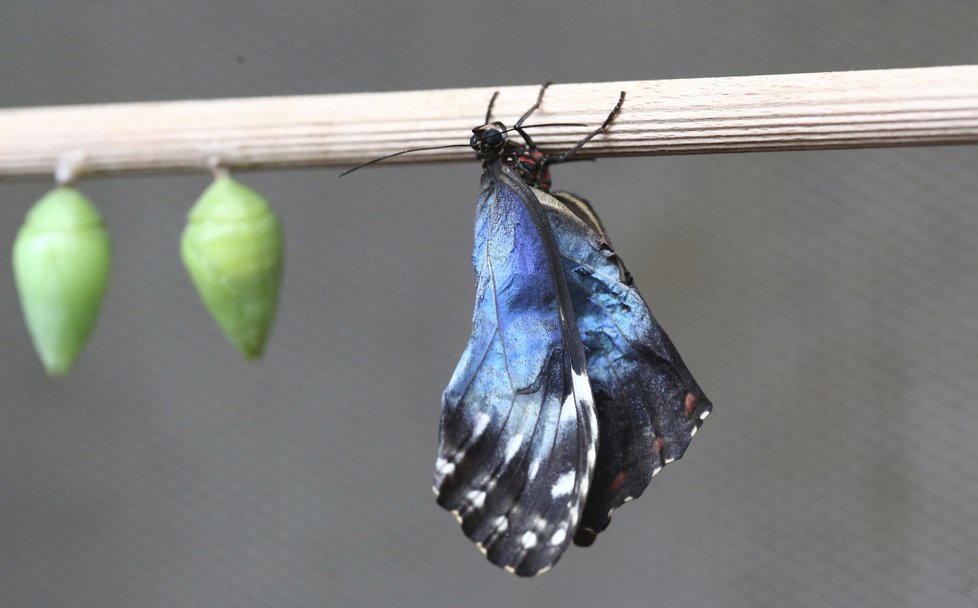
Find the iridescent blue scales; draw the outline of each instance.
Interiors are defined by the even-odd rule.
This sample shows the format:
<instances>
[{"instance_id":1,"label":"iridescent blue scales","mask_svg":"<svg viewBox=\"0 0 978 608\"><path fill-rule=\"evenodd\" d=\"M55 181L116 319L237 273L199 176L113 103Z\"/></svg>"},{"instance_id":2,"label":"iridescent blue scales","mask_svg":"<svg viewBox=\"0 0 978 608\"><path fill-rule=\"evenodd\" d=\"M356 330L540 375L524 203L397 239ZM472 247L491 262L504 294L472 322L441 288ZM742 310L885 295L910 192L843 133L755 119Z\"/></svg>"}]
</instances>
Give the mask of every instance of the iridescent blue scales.
<instances>
[{"instance_id":1,"label":"iridescent blue scales","mask_svg":"<svg viewBox=\"0 0 978 608\"><path fill-rule=\"evenodd\" d=\"M563 155L551 157L538 150L521 126L542 102L545 84L534 106L510 130L500 123L488 123L475 129L470 143L484 163L473 256L477 285L472 336L444 394L434 488L439 504L456 515L465 533L493 563L524 577L550 570L572 541L586 547L608 526L613 509L640 495L663 466L681 457L712 406L640 296L622 262L613 251L599 219L586 201L568 193L549 193L549 165L568 160L586 143L609 127L623 105L624 93L604 124ZM518 131L525 146L506 140L509 131Z\"/></svg>"},{"instance_id":2,"label":"iridescent blue scales","mask_svg":"<svg viewBox=\"0 0 978 608\"><path fill-rule=\"evenodd\" d=\"M581 517L597 458L597 422L587 375L584 353L552 233L541 206L536 204L531 189L498 162L484 173L477 217L473 263L478 278L472 337L444 394L435 486L439 504L457 515L464 531L492 562L525 577L552 567L572 540Z\"/></svg>"},{"instance_id":3,"label":"iridescent blue scales","mask_svg":"<svg viewBox=\"0 0 978 608\"><path fill-rule=\"evenodd\" d=\"M568 193L533 191L546 210L558 247L587 360L588 373L597 411L599 446L594 480L574 542L587 547L609 525L611 512L626 502L638 497L664 465L681 458L696 432L713 407L693 378L669 338L652 315L619 257L615 253L596 214L585 200Z\"/></svg>"}]
</instances>

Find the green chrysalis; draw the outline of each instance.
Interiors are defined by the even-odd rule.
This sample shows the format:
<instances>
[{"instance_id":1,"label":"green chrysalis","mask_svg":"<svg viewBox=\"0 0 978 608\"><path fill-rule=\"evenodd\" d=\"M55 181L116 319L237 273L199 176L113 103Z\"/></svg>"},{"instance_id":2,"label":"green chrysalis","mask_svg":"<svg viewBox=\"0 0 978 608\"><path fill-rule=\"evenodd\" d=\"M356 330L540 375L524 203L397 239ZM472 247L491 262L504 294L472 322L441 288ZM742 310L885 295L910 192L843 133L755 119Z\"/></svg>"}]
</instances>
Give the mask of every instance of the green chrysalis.
<instances>
[{"instance_id":1,"label":"green chrysalis","mask_svg":"<svg viewBox=\"0 0 978 608\"><path fill-rule=\"evenodd\" d=\"M182 259L205 305L233 345L248 359L260 358L275 315L283 268L283 237L281 223L261 195L225 174L219 174L191 209L181 243Z\"/></svg>"},{"instance_id":2,"label":"green chrysalis","mask_svg":"<svg viewBox=\"0 0 978 608\"><path fill-rule=\"evenodd\" d=\"M66 375L83 347L96 321L110 271L111 242L98 211L82 193L70 186L58 186L39 200L29 212L17 235L13 249L13 270L27 326L38 354L49 375Z\"/></svg>"}]
</instances>

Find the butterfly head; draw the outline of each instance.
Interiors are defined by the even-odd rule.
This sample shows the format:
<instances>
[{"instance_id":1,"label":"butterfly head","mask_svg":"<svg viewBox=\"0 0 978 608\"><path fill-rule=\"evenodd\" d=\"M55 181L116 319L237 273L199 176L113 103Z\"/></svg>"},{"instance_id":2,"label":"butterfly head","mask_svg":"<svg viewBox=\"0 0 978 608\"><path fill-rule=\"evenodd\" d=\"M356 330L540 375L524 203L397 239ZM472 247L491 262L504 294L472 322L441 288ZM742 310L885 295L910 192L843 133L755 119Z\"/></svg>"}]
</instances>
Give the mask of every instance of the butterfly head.
<instances>
[{"instance_id":1,"label":"butterfly head","mask_svg":"<svg viewBox=\"0 0 978 608\"><path fill-rule=\"evenodd\" d=\"M503 152L506 146L507 140L507 129L505 125L499 122L494 122L477 127L472 130L473 134L469 143L470 147L478 153L478 158L484 160L490 160L499 157Z\"/></svg>"}]
</instances>

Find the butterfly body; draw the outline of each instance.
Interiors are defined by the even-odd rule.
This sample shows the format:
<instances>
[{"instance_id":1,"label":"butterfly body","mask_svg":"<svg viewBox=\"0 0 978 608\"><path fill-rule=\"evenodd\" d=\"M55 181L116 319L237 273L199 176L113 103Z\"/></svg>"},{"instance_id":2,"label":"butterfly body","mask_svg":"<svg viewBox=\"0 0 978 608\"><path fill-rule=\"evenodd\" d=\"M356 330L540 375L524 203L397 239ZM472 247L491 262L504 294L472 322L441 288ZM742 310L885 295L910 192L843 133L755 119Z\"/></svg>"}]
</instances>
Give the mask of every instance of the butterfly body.
<instances>
[{"instance_id":1,"label":"butterfly body","mask_svg":"<svg viewBox=\"0 0 978 608\"><path fill-rule=\"evenodd\" d=\"M440 505L456 514L465 533L493 563L524 577L545 572L557 562L570 543L588 546L610 521L611 510L638 496L661 467L682 455L711 406L632 283L631 277L612 249L599 220L587 201L567 193L549 193L551 158L536 148L519 126L536 106L516 124L527 145L509 141L502 123L490 123L473 130L472 144L483 164L472 260L477 279L476 301L471 338L444 394L434 489Z\"/></svg>"}]
</instances>

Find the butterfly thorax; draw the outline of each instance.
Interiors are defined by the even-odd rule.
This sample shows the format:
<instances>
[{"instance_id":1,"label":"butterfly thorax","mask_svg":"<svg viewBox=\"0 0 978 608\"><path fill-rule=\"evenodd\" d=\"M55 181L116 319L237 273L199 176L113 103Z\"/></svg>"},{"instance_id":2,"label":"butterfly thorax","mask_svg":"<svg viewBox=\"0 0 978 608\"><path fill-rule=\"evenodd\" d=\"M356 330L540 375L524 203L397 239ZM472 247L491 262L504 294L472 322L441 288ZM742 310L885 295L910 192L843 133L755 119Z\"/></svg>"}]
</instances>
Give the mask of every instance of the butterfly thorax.
<instances>
[{"instance_id":1,"label":"butterfly thorax","mask_svg":"<svg viewBox=\"0 0 978 608\"><path fill-rule=\"evenodd\" d=\"M506 163L518 173L526 184L543 191L549 191L552 183L547 154L534 147L521 146L511 162Z\"/></svg>"},{"instance_id":2,"label":"butterfly thorax","mask_svg":"<svg viewBox=\"0 0 978 608\"><path fill-rule=\"evenodd\" d=\"M507 128L503 123L493 122L473 129L470 145L477 153L477 158L485 163L497 160L517 173L518 177L529 186L548 192L552 184L547 155L534 146L515 143L507 137Z\"/></svg>"}]
</instances>

